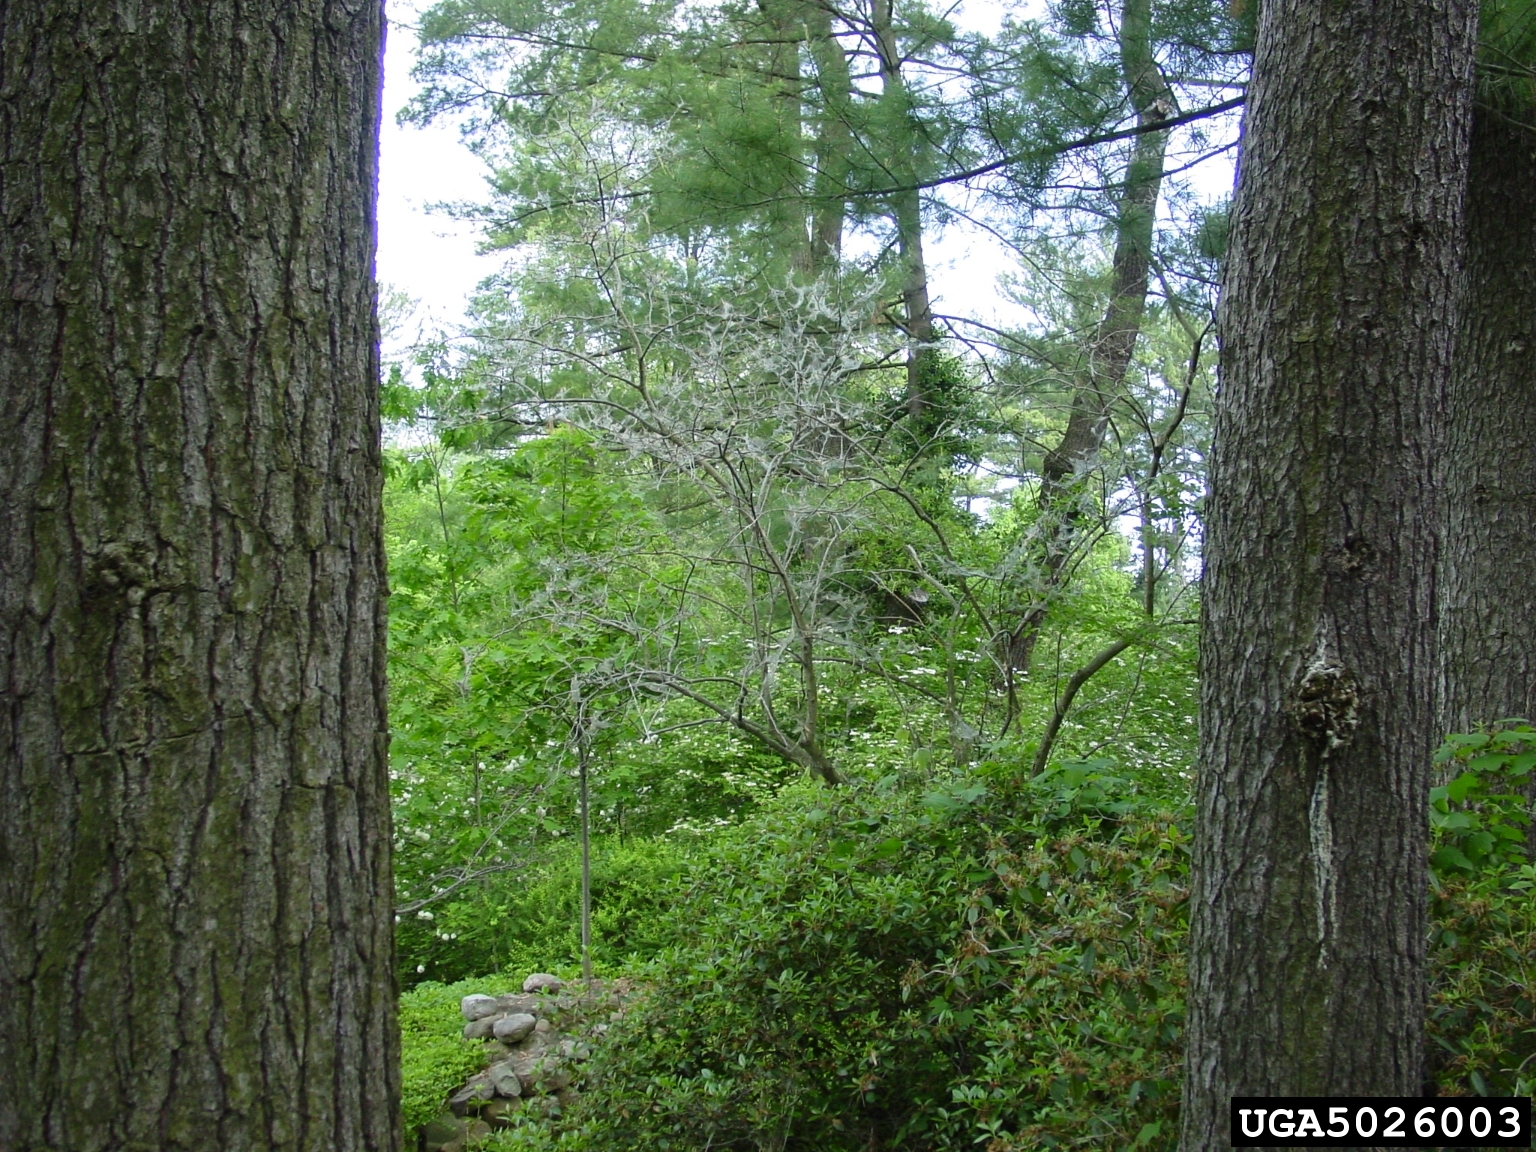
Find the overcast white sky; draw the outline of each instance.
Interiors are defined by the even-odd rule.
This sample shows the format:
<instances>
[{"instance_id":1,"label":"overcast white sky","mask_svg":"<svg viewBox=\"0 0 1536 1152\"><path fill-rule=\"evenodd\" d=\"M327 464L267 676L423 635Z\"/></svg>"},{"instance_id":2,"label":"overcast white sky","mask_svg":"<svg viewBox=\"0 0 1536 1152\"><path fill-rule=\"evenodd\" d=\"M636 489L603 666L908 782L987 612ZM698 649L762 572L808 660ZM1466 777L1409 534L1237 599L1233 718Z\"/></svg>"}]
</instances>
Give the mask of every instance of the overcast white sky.
<instances>
[{"instance_id":1,"label":"overcast white sky","mask_svg":"<svg viewBox=\"0 0 1536 1152\"><path fill-rule=\"evenodd\" d=\"M476 230L428 207L446 201L479 200L486 192L484 167L460 141L456 127L442 122L426 128L397 125L395 118L417 89L409 74L416 40L409 27L417 11L416 0L388 0L390 25L385 58L384 122L381 134L378 275L384 288L401 290L421 302L413 323L388 343L396 347L410 343L417 331L453 327L462 319L466 300L479 281L498 270L502 257L476 253ZM1023 317L1000 296L996 280L1008 271L1011 264L999 245L975 229L950 228L930 251L930 278L937 312L964 315L988 322ZM957 10L958 21L969 27L995 24L1002 7L987 0L972 0L971 11ZM1229 164L1212 174L1216 194L1231 183Z\"/></svg>"},{"instance_id":2,"label":"overcast white sky","mask_svg":"<svg viewBox=\"0 0 1536 1152\"><path fill-rule=\"evenodd\" d=\"M474 230L444 215L427 212L431 204L446 201L479 199L485 192L484 167L459 140L456 129L444 123L424 128L397 125L396 116L417 90L409 75L416 38L403 24L414 17L414 5L391 0L387 7L391 20L386 44L384 110L380 149L378 278L385 288L402 290L421 301L423 316L447 325L461 318L466 298L478 282L498 269L499 257L477 255Z\"/></svg>"}]
</instances>

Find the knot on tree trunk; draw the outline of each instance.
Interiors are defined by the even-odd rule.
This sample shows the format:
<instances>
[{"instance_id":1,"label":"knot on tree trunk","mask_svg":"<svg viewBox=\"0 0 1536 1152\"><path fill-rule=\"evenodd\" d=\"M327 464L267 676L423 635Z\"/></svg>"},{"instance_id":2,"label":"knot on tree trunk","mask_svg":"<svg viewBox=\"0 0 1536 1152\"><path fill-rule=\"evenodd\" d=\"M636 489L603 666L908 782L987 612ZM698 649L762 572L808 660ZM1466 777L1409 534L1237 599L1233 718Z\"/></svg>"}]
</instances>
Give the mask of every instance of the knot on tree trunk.
<instances>
[{"instance_id":1,"label":"knot on tree trunk","mask_svg":"<svg viewBox=\"0 0 1536 1152\"><path fill-rule=\"evenodd\" d=\"M1294 690L1290 709L1293 721L1304 736L1322 745L1325 754L1348 743L1359 723L1360 690L1358 682L1351 672L1322 653L1310 662Z\"/></svg>"}]
</instances>

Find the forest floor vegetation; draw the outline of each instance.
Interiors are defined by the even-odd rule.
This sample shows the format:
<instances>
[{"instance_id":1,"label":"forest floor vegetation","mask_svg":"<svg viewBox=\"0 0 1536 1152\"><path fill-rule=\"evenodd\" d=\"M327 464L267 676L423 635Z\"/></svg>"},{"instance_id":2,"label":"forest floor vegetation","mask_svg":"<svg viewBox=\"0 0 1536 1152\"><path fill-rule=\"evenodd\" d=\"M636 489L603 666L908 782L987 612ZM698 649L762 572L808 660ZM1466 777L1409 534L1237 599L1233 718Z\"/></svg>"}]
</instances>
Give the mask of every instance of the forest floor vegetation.
<instances>
[{"instance_id":1,"label":"forest floor vegetation","mask_svg":"<svg viewBox=\"0 0 1536 1152\"><path fill-rule=\"evenodd\" d=\"M723 1149L834 1152L875 1149L1171 1149L1176 1141L1183 1012L1189 816L1181 799L1102 762L1073 762L1026 780L998 763L928 788L899 787L892 778L831 790L811 784L789 786L748 819L682 851L639 908L635 889L613 889L629 915L644 918L651 952L605 953L604 969L629 973L651 990L602 1036L565 1108L529 1110L483 1144L490 1149ZM1490 747L1486 734L1447 751L1452 783L1436 791L1429 1069L1441 1094L1530 1094L1536 1055L1530 987L1536 953L1533 871L1510 829L1520 826L1518 797L1500 782L1521 768L1518 740ZM408 1124L420 1124L484 1060L460 1036L459 997L506 981L505 976L450 984L422 983L404 996ZM567 974L577 970L568 935L554 934L520 952Z\"/></svg>"}]
</instances>

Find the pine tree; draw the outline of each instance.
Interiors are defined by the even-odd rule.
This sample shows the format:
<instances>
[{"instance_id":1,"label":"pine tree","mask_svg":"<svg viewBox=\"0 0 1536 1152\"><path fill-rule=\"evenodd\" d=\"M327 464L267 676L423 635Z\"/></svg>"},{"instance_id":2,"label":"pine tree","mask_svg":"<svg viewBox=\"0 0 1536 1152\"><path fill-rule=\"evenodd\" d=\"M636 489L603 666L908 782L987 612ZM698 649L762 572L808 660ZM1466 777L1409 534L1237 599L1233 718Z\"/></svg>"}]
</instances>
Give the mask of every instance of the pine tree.
<instances>
[{"instance_id":1,"label":"pine tree","mask_svg":"<svg viewBox=\"0 0 1536 1152\"><path fill-rule=\"evenodd\" d=\"M13 1149L392 1152L400 1146L384 672L384 574L373 248L382 5L293 0L112 3L0 2L0 190L7 225L0 236L0 403L8 436L0 471L0 1146Z\"/></svg>"},{"instance_id":2,"label":"pine tree","mask_svg":"<svg viewBox=\"0 0 1536 1152\"><path fill-rule=\"evenodd\" d=\"M1225 1148L1231 1095L1413 1095L1420 1089L1425 982L1426 808L1429 756L1435 744L1434 571L1438 530L1433 458L1452 361L1476 11L1466 0L1376 0L1342 6L1313 0L1276 0L1261 9L1222 306L1222 377L1218 394L1202 596L1201 741L1197 778L1182 1148Z\"/></svg>"}]
</instances>

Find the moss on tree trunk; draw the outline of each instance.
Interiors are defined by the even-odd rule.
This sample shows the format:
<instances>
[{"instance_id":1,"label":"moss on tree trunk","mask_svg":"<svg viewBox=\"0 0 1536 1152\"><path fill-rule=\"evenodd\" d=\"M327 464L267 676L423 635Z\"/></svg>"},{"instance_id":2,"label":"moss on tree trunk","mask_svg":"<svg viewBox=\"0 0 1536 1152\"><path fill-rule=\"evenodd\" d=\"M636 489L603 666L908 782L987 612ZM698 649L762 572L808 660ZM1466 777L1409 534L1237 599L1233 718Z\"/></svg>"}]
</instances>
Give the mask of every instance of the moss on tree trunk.
<instances>
[{"instance_id":1,"label":"moss on tree trunk","mask_svg":"<svg viewBox=\"0 0 1536 1152\"><path fill-rule=\"evenodd\" d=\"M7 441L0 453L0 1144L7 1152L204 1149L394 1150L399 1144L386 734L377 354L372 267L382 11L376 0L102 0L0 0L0 404Z\"/></svg>"}]
</instances>

